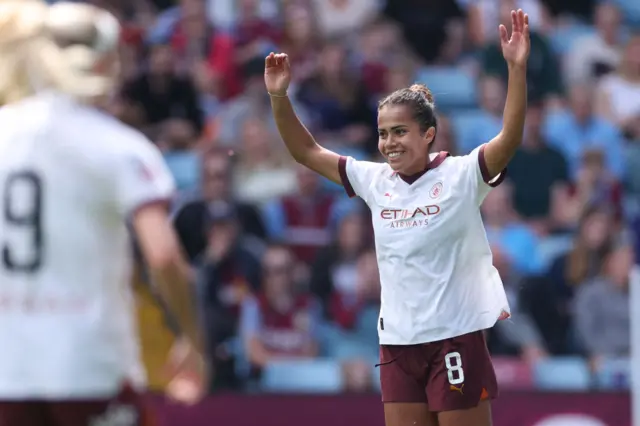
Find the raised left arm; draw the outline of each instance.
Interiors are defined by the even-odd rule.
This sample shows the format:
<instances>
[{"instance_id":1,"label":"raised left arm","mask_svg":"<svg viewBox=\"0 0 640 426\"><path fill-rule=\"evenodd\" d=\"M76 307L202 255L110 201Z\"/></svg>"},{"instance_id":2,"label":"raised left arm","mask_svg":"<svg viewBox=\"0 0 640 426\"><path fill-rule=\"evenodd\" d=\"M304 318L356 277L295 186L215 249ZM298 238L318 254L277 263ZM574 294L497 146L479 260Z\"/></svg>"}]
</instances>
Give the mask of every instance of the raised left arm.
<instances>
[{"instance_id":1,"label":"raised left arm","mask_svg":"<svg viewBox=\"0 0 640 426\"><path fill-rule=\"evenodd\" d=\"M512 22L512 33L510 39L504 24L499 27L503 56L507 62L509 71L506 103L503 116L503 127L500 133L487 144L484 149L484 158L490 178L494 178L504 170L522 142L527 104L527 91L526 70L530 47L528 16L521 10L511 12Z\"/></svg>"}]
</instances>

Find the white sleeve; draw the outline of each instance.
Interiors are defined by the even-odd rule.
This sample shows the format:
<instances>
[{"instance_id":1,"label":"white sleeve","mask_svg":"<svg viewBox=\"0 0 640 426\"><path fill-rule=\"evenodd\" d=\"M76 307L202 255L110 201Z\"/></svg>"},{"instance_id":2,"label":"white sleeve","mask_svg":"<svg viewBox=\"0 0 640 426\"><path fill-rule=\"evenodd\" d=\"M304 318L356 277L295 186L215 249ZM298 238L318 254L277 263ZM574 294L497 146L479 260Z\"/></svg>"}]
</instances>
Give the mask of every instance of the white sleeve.
<instances>
[{"instance_id":1,"label":"white sleeve","mask_svg":"<svg viewBox=\"0 0 640 426\"><path fill-rule=\"evenodd\" d=\"M349 197L358 196L367 202L372 182L375 174L380 171L381 164L372 162L355 160L351 157L346 157L342 156L339 160L339 172L343 187Z\"/></svg>"},{"instance_id":2,"label":"white sleeve","mask_svg":"<svg viewBox=\"0 0 640 426\"><path fill-rule=\"evenodd\" d=\"M132 142L119 156L115 176L117 188L117 203L119 212L125 216L129 216L141 207L150 203L169 201L175 192L175 183L172 175L165 163L161 153L150 141L142 138Z\"/></svg>"},{"instance_id":3,"label":"white sleeve","mask_svg":"<svg viewBox=\"0 0 640 426\"><path fill-rule=\"evenodd\" d=\"M463 163L464 172L467 177L467 181L470 186L471 191L475 193L478 205L480 205L491 189L498 186L505 178L507 170L505 169L493 178L490 177L484 155L484 149L487 144L483 144L475 149L469 154L463 157Z\"/></svg>"}]
</instances>

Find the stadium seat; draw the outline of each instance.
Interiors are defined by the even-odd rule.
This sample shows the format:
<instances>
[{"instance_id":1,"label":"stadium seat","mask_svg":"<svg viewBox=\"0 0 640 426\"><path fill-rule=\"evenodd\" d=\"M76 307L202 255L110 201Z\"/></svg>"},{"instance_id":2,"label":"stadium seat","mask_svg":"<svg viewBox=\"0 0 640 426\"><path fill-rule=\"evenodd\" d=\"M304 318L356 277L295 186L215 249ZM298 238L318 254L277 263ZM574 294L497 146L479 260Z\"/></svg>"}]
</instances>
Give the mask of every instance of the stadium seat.
<instances>
[{"instance_id":1,"label":"stadium seat","mask_svg":"<svg viewBox=\"0 0 640 426\"><path fill-rule=\"evenodd\" d=\"M455 67L426 67L419 70L416 77L417 81L428 86L433 94L439 108L444 110L456 108L469 108L477 105L477 91L474 78L460 69Z\"/></svg>"},{"instance_id":2,"label":"stadium seat","mask_svg":"<svg viewBox=\"0 0 640 426\"><path fill-rule=\"evenodd\" d=\"M629 25L639 28L640 26L640 2L637 0L614 0L614 3L622 10L624 19Z\"/></svg>"},{"instance_id":3,"label":"stadium seat","mask_svg":"<svg viewBox=\"0 0 640 426\"><path fill-rule=\"evenodd\" d=\"M281 392L286 393L290 392L301 393L337 393L341 391L343 383L341 366L338 362L326 359L316 359L314 360L284 360L271 363L264 368L261 386L263 390L269 392Z\"/></svg>"},{"instance_id":4,"label":"stadium seat","mask_svg":"<svg viewBox=\"0 0 640 426\"><path fill-rule=\"evenodd\" d=\"M552 32L550 39L552 48L557 54L562 55L569 53L572 48L574 43L579 39L587 35L593 34L595 30L592 26L578 23L559 28Z\"/></svg>"},{"instance_id":5,"label":"stadium seat","mask_svg":"<svg viewBox=\"0 0 640 426\"><path fill-rule=\"evenodd\" d=\"M557 236L552 236L544 238L539 242L538 249L538 253L542 267L545 271L557 257L565 253L571 249L573 244L573 240L572 236L566 235L561 235Z\"/></svg>"},{"instance_id":6,"label":"stadium seat","mask_svg":"<svg viewBox=\"0 0 640 426\"><path fill-rule=\"evenodd\" d=\"M492 356L492 360L498 383L502 389L518 389L529 390L534 388L532 374L530 367L526 362L517 357Z\"/></svg>"},{"instance_id":7,"label":"stadium seat","mask_svg":"<svg viewBox=\"0 0 640 426\"><path fill-rule=\"evenodd\" d=\"M629 389L631 377L631 369L630 360L626 358L621 358L619 359L607 359L603 361L596 373L596 382L598 387L607 390Z\"/></svg>"},{"instance_id":8,"label":"stadium seat","mask_svg":"<svg viewBox=\"0 0 640 426\"><path fill-rule=\"evenodd\" d=\"M534 382L537 387L544 390L568 390L577 391L586 390L590 387L591 379L589 368L585 360L578 357L558 357L541 360L533 366Z\"/></svg>"},{"instance_id":9,"label":"stadium seat","mask_svg":"<svg viewBox=\"0 0 640 426\"><path fill-rule=\"evenodd\" d=\"M487 116L485 112L479 109L467 109L463 110L459 110L449 116L455 137L458 142L457 148L460 154L467 154L484 142L488 141L485 134L497 134L500 130L501 124L497 123Z\"/></svg>"},{"instance_id":10,"label":"stadium seat","mask_svg":"<svg viewBox=\"0 0 640 426\"><path fill-rule=\"evenodd\" d=\"M179 190L192 190L199 184L201 171L201 161L199 156L193 152L173 152L165 154L164 158L175 180Z\"/></svg>"}]
</instances>

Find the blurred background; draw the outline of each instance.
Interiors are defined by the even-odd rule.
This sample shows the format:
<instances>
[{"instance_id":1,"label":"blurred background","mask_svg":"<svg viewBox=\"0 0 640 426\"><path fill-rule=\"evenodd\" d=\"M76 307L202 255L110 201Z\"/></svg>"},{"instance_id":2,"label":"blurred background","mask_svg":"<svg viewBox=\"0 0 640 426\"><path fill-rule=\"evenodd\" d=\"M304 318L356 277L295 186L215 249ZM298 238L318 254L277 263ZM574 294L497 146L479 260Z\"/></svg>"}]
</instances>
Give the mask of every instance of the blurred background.
<instances>
[{"instance_id":1,"label":"blurred background","mask_svg":"<svg viewBox=\"0 0 640 426\"><path fill-rule=\"evenodd\" d=\"M379 286L369 213L361 201L347 199L343 189L292 163L277 135L263 81L264 55L281 50L291 57L295 80L289 93L300 117L324 146L354 158L377 160L376 105L381 96L417 81L428 85L435 95L440 124L435 149L464 155L499 132L505 99L507 71L498 42L498 23L510 24L509 10L521 7L531 16L532 44L528 73L529 105L523 146L510 165L507 182L491 192L481 208L487 232L514 314L487 333L502 393L494 406L495 426L631 425L631 322L629 279L635 260L635 235L640 232L640 71L640 18L639 0L94 0L117 15L125 27L122 50L124 77L120 94L112 100L111 113L145 132L161 148L181 190L173 205L173 221L190 260L199 273L196 288L214 374L210 389L212 396L196 407L182 408L156 401L165 425L261 426L383 424L376 359ZM140 269L136 282L145 361L154 391L164 387L161 369L172 340L171 326Z\"/></svg>"}]
</instances>

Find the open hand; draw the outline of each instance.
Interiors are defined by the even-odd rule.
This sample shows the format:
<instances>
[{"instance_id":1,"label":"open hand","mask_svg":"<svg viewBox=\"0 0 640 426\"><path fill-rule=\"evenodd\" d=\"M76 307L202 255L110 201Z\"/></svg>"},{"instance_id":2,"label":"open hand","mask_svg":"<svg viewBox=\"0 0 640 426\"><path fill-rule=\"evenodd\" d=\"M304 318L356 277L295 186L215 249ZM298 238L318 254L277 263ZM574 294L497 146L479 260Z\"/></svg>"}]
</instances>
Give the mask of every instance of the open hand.
<instances>
[{"instance_id":1,"label":"open hand","mask_svg":"<svg viewBox=\"0 0 640 426\"><path fill-rule=\"evenodd\" d=\"M288 55L283 53L275 54L273 52L265 58L265 82L267 90L271 95L281 96L285 96L291 80L291 73Z\"/></svg>"},{"instance_id":2,"label":"open hand","mask_svg":"<svg viewBox=\"0 0 640 426\"><path fill-rule=\"evenodd\" d=\"M529 57L530 49L530 32L529 27L528 16L520 9L517 11L511 11L512 24L511 37L509 37L508 30L504 25L500 25L499 28L502 52L505 59L510 66L525 66Z\"/></svg>"}]
</instances>

